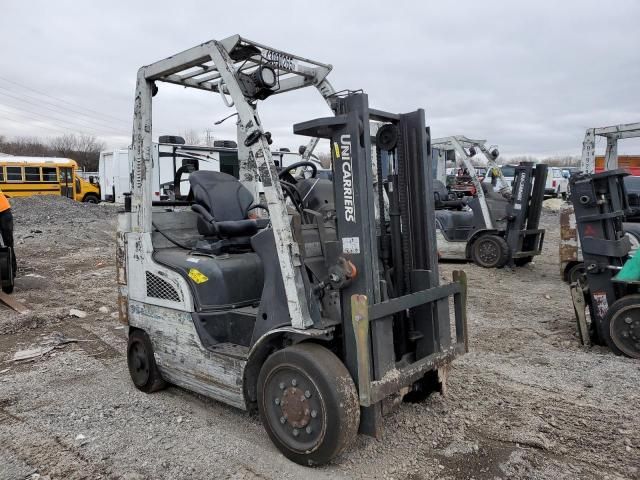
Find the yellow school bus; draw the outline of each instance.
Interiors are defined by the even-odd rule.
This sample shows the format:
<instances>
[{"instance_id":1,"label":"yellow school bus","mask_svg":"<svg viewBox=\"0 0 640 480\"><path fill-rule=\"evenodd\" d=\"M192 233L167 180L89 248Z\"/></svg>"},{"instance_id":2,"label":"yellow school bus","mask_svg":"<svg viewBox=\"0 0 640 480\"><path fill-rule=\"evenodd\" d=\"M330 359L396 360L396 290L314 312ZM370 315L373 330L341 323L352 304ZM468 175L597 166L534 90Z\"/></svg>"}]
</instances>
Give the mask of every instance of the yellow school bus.
<instances>
[{"instance_id":1,"label":"yellow school bus","mask_svg":"<svg viewBox=\"0 0 640 480\"><path fill-rule=\"evenodd\" d=\"M47 157L30 157L9 156L0 158L0 190L9 198L37 195L59 195L83 202L96 203L100 202L100 189L98 185L83 179L78 175L78 165L74 160L65 158Z\"/></svg>"}]
</instances>

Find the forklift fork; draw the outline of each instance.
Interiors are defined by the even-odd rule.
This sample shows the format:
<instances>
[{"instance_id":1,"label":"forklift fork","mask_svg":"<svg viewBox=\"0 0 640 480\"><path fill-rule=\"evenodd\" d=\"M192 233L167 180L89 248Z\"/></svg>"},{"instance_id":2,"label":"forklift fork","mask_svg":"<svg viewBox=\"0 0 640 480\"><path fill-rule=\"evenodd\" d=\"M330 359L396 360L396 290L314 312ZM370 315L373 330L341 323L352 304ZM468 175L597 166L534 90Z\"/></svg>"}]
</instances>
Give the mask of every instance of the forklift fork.
<instances>
[{"instance_id":1,"label":"forklift fork","mask_svg":"<svg viewBox=\"0 0 640 480\"><path fill-rule=\"evenodd\" d=\"M585 292L580 281L578 281L571 284L570 288L573 305L576 317L579 337L582 345L591 346L591 337L586 317L586 301Z\"/></svg>"}]
</instances>

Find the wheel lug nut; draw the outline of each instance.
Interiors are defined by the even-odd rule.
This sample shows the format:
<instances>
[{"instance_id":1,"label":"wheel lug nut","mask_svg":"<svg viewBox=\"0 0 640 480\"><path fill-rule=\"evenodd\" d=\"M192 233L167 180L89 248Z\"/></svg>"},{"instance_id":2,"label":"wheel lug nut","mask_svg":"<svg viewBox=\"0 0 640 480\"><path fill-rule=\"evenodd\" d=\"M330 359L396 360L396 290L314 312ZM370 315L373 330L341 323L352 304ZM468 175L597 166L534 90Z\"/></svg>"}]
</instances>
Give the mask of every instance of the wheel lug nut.
<instances>
[{"instance_id":1,"label":"wheel lug nut","mask_svg":"<svg viewBox=\"0 0 640 480\"><path fill-rule=\"evenodd\" d=\"M316 410L312 410L311 412L311 416L312 418L316 418L317 416L317 412Z\"/></svg>"},{"instance_id":2,"label":"wheel lug nut","mask_svg":"<svg viewBox=\"0 0 640 480\"><path fill-rule=\"evenodd\" d=\"M311 426L307 426L305 430L307 434L311 434L312 433L312 429Z\"/></svg>"},{"instance_id":3,"label":"wheel lug nut","mask_svg":"<svg viewBox=\"0 0 640 480\"><path fill-rule=\"evenodd\" d=\"M277 405L280 405L280 400L279 398L275 398L274 402L276 406Z\"/></svg>"},{"instance_id":4,"label":"wheel lug nut","mask_svg":"<svg viewBox=\"0 0 640 480\"><path fill-rule=\"evenodd\" d=\"M298 429L294 429L292 433L293 433L293 436L297 437L299 435L299 431Z\"/></svg>"},{"instance_id":5,"label":"wheel lug nut","mask_svg":"<svg viewBox=\"0 0 640 480\"><path fill-rule=\"evenodd\" d=\"M311 392L308 390L306 390L304 394L306 398L310 398L311 396Z\"/></svg>"},{"instance_id":6,"label":"wheel lug nut","mask_svg":"<svg viewBox=\"0 0 640 480\"><path fill-rule=\"evenodd\" d=\"M284 382L280 382L279 387L282 390L284 390L285 386Z\"/></svg>"},{"instance_id":7,"label":"wheel lug nut","mask_svg":"<svg viewBox=\"0 0 640 480\"><path fill-rule=\"evenodd\" d=\"M292 386L296 387L295 386L297 385L297 381L296 379L292 379L291 382Z\"/></svg>"},{"instance_id":8,"label":"wheel lug nut","mask_svg":"<svg viewBox=\"0 0 640 480\"><path fill-rule=\"evenodd\" d=\"M624 320L626 324L630 324L632 323L632 319L628 317L626 318L624 319L626 320Z\"/></svg>"},{"instance_id":9,"label":"wheel lug nut","mask_svg":"<svg viewBox=\"0 0 640 480\"><path fill-rule=\"evenodd\" d=\"M283 424L287 421L286 420L284 416L283 416L281 417L280 418L280 423Z\"/></svg>"}]
</instances>

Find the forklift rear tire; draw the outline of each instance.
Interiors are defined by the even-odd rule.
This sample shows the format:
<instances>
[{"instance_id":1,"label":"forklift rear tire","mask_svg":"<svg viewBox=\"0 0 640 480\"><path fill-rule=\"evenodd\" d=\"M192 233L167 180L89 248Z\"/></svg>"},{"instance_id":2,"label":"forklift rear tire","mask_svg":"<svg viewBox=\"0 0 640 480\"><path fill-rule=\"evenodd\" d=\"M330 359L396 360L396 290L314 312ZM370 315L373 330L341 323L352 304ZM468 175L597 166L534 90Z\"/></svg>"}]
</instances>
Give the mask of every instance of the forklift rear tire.
<instances>
[{"instance_id":1,"label":"forklift rear tire","mask_svg":"<svg viewBox=\"0 0 640 480\"><path fill-rule=\"evenodd\" d=\"M136 329L129 332L127 354L128 366L131 378L136 388L146 393L152 393L166 387L166 383L162 378L156 363L151 342L146 332Z\"/></svg>"},{"instance_id":2,"label":"forklift rear tire","mask_svg":"<svg viewBox=\"0 0 640 480\"><path fill-rule=\"evenodd\" d=\"M473 262L482 267L487 268L501 268L506 265L510 257L510 253L508 245L502 237L490 234L484 234L475 240L471 248L471 255Z\"/></svg>"},{"instance_id":3,"label":"forklift rear tire","mask_svg":"<svg viewBox=\"0 0 640 480\"><path fill-rule=\"evenodd\" d=\"M640 294L631 294L623 297L617 300L611 305L602 321L602 332L606 343L614 354L619 355L624 355L631 358L640 359Z\"/></svg>"},{"instance_id":4,"label":"forklift rear tire","mask_svg":"<svg viewBox=\"0 0 640 480\"><path fill-rule=\"evenodd\" d=\"M310 343L302 343L276 351L268 357L260 371L257 388L259 413L266 431L274 444L287 458L301 465L310 466L325 464L338 455L355 439L359 428L360 414L359 400L353 380L345 366L335 354L321 345Z\"/></svg>"}]
</instances>

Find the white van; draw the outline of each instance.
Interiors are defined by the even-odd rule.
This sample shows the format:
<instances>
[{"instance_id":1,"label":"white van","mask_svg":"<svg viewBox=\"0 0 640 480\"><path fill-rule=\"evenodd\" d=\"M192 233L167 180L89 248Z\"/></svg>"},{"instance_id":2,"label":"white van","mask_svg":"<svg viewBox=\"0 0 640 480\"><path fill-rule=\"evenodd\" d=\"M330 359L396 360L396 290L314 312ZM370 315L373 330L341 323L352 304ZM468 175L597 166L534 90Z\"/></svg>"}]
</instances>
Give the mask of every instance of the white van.
<instances>
[{"instance_id":1,"label":"white van","mask_svg":"<svg viewBox=\"0 0 640 480\"><path fill-rule=\"evenodd\" d=\"M221 153L205 147L191 147L183 145L171 145L154 143L152 152L153 158L153 202L167 199L165 190L167 186L173 186L174 172L187 161L197 161L199 170L207 170L220 171ZM101 188L101 200L107 202L124 203L124 194L132 191L130 172L129 149L118 149L100 152L99 161L99 181ZM188 174L184 174L182 181L188 180ZM237 150L233 150L235 158L237 164ZM176 152L174 147L178 147L180 151Z\"/></svg>"},{"instance_id":2,"label":"white van","mask_svg":"<svg viewBox=\"0 0 640 480\"><path fill-rule=\"evenodd\" d=\"M546 180L545 191L545 196L558 197L566 198L568 189L568 179L566 173L564 173L562 168L549 166Z\"/></svg>"},{"instance_id":3,"label":"white van","mask_svg":"<svg viewBox=\"0 0 640 480\"><path fill-rule=\"evenodd\" d=\"M236 143L232 141L217 141L213 147L187 145L180 143L168 143L180 137L160 137L161 143L153 143L153 201L169 200L174 193L175 172L183 166L197 164L196 170L221 171L238 177L239 169ZM101 152L99 160L99 181L101 188L101 200L107 202L124 203L125 194L132 191L130 172L129 149L118 149ZM277 162L284 167L302 160L300 154L296 152L291 152L287 149L281 149L272 153ZM188 188L188 172L186 171L181 177L181 188ZM327 178L331 177L331 171L318 168L319 177Z\"/></svg>"}]
</instances>

